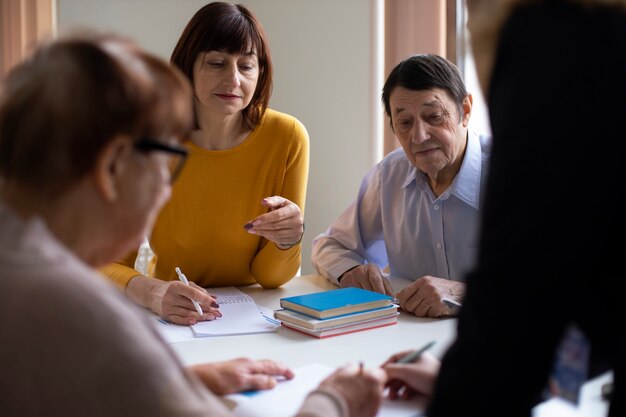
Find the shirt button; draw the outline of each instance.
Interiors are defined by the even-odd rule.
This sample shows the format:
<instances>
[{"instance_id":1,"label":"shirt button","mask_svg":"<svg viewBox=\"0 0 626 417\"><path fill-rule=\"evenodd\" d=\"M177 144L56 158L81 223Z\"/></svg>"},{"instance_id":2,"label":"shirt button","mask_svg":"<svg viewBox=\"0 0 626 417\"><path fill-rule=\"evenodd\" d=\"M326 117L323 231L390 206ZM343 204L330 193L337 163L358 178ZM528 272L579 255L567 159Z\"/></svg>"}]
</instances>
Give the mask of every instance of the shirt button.
<instances>
[{"instance_id":1,"label":"shirt button","mask_svg":"<svg viewBox=\"0 0 626 417\"><path fill-rule=\"evenodd\" d=\"M436 245L437 249L441 249L442 246L441 243L436 243Z\"/></svg>"},{"instance_id":2,"label":"shirt button","mask_svg":"<svg viewBox=\"0 0 626 417\"><path fill-rule=\"evenodd\" d=\"M439 209L439 205L434 205L434 209L437 210Z\"/></svg>"}]
</instances>

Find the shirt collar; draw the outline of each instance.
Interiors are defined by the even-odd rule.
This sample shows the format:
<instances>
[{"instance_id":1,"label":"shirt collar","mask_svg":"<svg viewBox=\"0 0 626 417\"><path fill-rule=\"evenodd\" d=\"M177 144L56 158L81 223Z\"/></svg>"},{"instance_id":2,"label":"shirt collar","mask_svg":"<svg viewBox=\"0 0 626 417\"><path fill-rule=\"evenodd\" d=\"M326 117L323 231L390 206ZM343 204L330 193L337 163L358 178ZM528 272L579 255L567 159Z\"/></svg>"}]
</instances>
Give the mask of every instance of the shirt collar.
<instances>
[{"instance_id":1,"label":"shirt collar","mask_svg":"<svg viewBox=\"0 0 626 417\"><path fill-rule=\"evenodd\" d=\"M468 141L463 161L459 172L453 182L450 188L450 192L469 205L476 209L479 209L479 203L481 183L481 175L483 160L482 150L479 135L468 129Z\"/></svg>"}]
</instances>

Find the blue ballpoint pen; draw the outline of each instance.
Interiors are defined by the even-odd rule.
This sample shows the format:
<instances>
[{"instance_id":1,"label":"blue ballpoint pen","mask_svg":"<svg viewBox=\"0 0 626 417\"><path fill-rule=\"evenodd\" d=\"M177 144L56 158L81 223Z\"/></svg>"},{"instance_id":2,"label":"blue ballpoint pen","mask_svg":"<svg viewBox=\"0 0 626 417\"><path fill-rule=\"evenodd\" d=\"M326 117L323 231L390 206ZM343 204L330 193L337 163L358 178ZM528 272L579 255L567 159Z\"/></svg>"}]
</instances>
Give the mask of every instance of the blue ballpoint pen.
<instances>
[{"instance_id":1,"label":"blue ballpoint pen","mask_svg":"<svg viewBox=\"0 0 626 417\"><path fill-rule=\"evenodd\" d=\"M175 267L175 270L181 282L188 286L190 285L187 278L186 277L182 272L179 267ZM197 301L192 299L193 300L191 300L196 310L201 316L203 315L203 311L198 302Z\"/></svg>"}]
</instances>

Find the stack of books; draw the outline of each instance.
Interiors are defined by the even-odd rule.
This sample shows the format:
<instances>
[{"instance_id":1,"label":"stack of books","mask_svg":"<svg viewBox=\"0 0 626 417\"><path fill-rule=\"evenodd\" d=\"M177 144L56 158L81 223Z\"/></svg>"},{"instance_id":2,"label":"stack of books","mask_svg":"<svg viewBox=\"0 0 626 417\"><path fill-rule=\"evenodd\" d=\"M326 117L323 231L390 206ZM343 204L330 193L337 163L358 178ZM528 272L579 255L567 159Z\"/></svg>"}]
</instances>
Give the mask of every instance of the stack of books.
<instances>
[{"instance_id":1,"label":"stack of books","mask_svg":"<svg viewBox=\"0 0 626 417\"><path fill-rule=\"evenodd\" d=\"M342 288L297 296L281 298L280 303L282 309L275 311L274 316L285 327L318 338L323 338L396 324L399 310L392 297L379 293L358 288Z\"/></svg>"}]
</instances>

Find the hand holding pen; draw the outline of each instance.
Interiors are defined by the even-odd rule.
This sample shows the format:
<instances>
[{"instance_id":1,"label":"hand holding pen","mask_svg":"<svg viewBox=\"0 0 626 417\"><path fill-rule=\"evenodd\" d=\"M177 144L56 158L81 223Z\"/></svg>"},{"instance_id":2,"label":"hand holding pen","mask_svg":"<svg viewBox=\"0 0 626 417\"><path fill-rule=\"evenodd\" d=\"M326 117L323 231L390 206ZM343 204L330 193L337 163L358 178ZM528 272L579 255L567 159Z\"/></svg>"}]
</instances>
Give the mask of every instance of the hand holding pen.
<instances>
[{"instance_id":1,"label":"hand holding pen","mask_svg":"<svg viewBox=\"0 0 626 417\"><path fill-rule=\"evenodd\" d=\"M376 367L372 368L365 368L361 362L358 368L351 364L337 368L334 372L324 379L319 385L319 389L329 389L340 394L346 402L348 407L350 416L369 417L376 415L383 398L383 391L386 380L385 372L380 368Z\"/></svg>"},{"instance_id":2,"label":"hand holding pen","mask_svg":"<svg viewBox=\"0 0 626 417\"><path fill-rule=\"evenodd\" d=\"M185 275L178 266L175 271L179 279L184 285L177 284L167 286L166 290L162 297L163 311L163 318L177 324L188 325L192 325L201 320L211 320L222 316L218 309L219 306L215 299L204 290L193 283L190 283ZM172 284L172 282L167 283Z\"/></svg>"},{"instance_id":3,"label":"hand holding pen","mask_svg":"<svg viewBox=\"0 0 626 417\"><path fill-rule=\"evenodd\" d=\"M190 285L187 278L186 277L182 272L179 267L176 267L175 270L181 282L188 286ZM203 317L204 313L198 302L194 299L191 300L197 312Z\"/></svg>"},{"instance_id":4,"label":"hand holding pen","mask_svg":"<svg viewBox=\"0 0 626 417\"><path fill-rule=\"evenodd\" d=\"M382 366L387 374L388 379L387 386L389 389L389 398L394 399L402 398L407 399L419 394L426 395L431 395L433 390L436 379L439 372L440 364L439 360L427 352L436 342L431 341L419 349L414 351L403 352L397 353L390 357Z\"/></svg>"}]
</instances>

